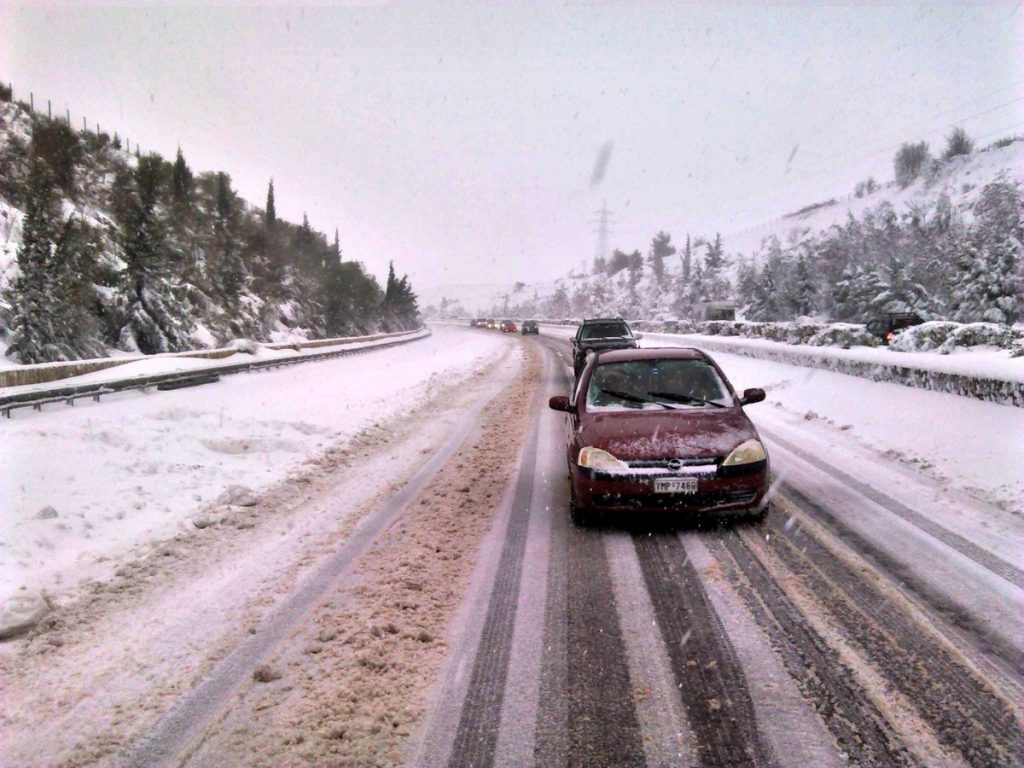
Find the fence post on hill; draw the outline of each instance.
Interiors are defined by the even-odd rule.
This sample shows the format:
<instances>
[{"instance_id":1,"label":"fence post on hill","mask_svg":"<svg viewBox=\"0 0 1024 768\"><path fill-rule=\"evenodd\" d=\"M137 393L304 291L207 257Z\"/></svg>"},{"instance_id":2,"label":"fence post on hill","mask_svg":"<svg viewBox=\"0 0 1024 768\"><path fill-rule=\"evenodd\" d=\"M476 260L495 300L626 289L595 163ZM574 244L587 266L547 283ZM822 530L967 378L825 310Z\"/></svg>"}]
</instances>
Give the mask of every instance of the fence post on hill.
<instances>
[{"instance_id":1,"label":"fence post on hill","mask_svg":"<svg viewBox=\"0 0 1024 768\"><path fill-rule=\"evenodd\" d=\"M52 107L51 100L47 100L48 114L48 119L52 119Z\"/></svg>"}]
</instances>

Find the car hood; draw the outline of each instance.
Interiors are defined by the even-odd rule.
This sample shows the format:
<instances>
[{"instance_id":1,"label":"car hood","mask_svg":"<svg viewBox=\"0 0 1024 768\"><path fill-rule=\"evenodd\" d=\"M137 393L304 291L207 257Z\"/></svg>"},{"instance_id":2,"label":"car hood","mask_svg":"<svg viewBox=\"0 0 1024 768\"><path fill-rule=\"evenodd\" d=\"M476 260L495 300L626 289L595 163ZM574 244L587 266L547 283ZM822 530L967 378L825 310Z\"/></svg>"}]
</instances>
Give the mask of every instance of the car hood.
<instances>
[{"instance_id":1,"label":"car hood","mask_svg":"<svg viewBox=\"0 0 1024 768\"><path fill-rule=\"evenodd\" d=\"M583 414L577 436L579 446L593 446L608 451L621 460L637 460L715 456L724 456L745 440L758 437L756 429L740 408L707 409L703 408L681 408L673 411L623 411Z\"/></svg>"}]
</instances>

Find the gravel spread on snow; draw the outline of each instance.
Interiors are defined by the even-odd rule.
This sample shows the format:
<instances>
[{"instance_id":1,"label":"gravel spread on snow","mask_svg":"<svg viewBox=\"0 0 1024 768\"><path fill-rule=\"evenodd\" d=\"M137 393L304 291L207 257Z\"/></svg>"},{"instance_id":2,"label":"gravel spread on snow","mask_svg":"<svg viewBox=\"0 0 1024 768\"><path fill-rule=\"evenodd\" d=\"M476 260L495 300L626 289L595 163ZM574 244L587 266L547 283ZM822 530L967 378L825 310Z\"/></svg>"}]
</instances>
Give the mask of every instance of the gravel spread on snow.
<instances>
[{"instance_id":1,"label":"gravel spread on snow","mask_svg":"<svg viewBox=\"0 0 1024 768\"><path fill-rule=\"evenodd\" d=\"M182 530L193 528L193 520L217 515L221 496L233 486L244 486L254 501L262 489L298 470L323 449L420 403L444 386L465 377L507 351L511 342L494 334L470 334L440 327L431 337L394 348L357 356L293 366L271 372L230 376L212 385L167 392L128 392L71 407L17 411L0 425L0 498L3 526L0 536L0 605L19 592L56 594L71 588L83 578L108 578L123 558L140 553ZM149 368L158 362L144 361L127 365Z\"/></svg>"}]
</instances>

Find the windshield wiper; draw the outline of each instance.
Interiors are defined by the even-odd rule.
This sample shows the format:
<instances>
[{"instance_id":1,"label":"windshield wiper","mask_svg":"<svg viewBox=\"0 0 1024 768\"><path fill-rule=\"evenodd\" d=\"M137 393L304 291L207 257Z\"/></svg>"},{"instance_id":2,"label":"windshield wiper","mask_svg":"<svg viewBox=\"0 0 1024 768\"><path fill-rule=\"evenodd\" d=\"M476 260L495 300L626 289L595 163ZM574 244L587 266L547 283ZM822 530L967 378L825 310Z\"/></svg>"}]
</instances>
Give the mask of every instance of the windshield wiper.
<instances>
[{"instance_id":1,"label":"windshield wiper","mask_svg":"<svg viewBox=\"0 0 1024 768\"><path fill-rule=\"evenodd\" d=\"M640 404L653 403L660 405L665 408L674 409L674 407L666 403L660 402L639 397L631 394L618 391L599 388L600 392L631 402Z\"/></svg>"},{"instance_id":2,"label":"windshield wiper","mask_svg":"<svg viewBox=\"0 0 1024 768\"><path fill-rule=\"evenodd\" d=\"M667 392L648 392L647 394L653 397L663 398L682 403L697 403L709 405L721 408L728 407L725 405L715 401L704 399L699 397Z\"/></svg>"}]
</instances>

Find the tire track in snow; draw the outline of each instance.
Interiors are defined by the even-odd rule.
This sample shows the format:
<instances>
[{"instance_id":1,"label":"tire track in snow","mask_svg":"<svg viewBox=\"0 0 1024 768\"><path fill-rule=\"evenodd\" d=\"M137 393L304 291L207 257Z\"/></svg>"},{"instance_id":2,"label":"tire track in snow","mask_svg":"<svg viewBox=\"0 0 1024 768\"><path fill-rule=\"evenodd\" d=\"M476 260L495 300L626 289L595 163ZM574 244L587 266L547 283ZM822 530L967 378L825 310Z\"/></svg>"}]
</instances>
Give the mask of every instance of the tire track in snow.
<instances>
[{"instance_id":1,"label":"tire track in snow","mask_svg":"<svg viewBox=\"0 0 1024 768\"><path fill-rule=\"evenodd\" d=\"M999 696L943 643L905 611L894 605L891 599L836 556L806 531L800 532L798 544L787 534L783 523L777 519L771 523L775 533L763 545L808 587L846 633L865 653L877 669L905 696L912 701L944 747L957 751L972 765L1022 765L1022 725L1006 702Z\"/></svg>"},{"instance_id":2,"label":"tire track in snow","mask_svg":"<svg viewBox=\"0 0 1024 768\"><path fill-rule=\"evenodd\" d=\"M775 762L759 733L753 703L745 675L721 621L711 605L702 582L678 537L670 534L641 534L634 534L634 541L648 591L669 656L671 667L697 744L696 750L703 765L764 766Z\"/></svg>"},{"instance_id":3,"label":"tire track in snow","mask_svg":"<svg viewBox=\"0 0 1024 768\"><path fill-rule=\"evenodd\" d=\"M614 593L607 555L601 531L570 527L567 560L567 629L568 765L573 767L612 766L624 768L647 765L628 668L625 644L614 600Z\"/></svg>"},{"instance_id":4,"label":"tire track in snow","mask_svg":"<svg viewBox=\"0 0 1024 768\"><path fill-rule=\"evenodd\" d=\"M476 429L478 416L496 394L515 378L517 372L514 368L501 374L484 397L476 399L470 411L452 434L387 501L359 523L342 546L322 562L289 599L281 604L255 631L218 662L211 672L189 691L146 732L127 748L118 763L128 767L178 764L177 757L188 750L203 728L219 714L237 690L251 675L256 664L284 642L289 635L350 570L359 557L363 555Z\"/></svg>"},{"instance_id":5,"label":"tire track in snow","mask_svg":"<svg viewBox=\"0 0 1024 768\"><path fill-rule=\"evenodd\" d=\"M533 415L524 444L524 454L520 465L505 542L501 554L481 638L463 705L449 765L455 768L462 766L489 766L493 764L498 735L515 622L537 462L536 448L540 417L544 403L544 388L538 387L530 409Z\"/></svg>"},{"instance_id":6,"label":"tire track in snow","mask_svg":"<svg viewBox=\"0 0 1024 768\"><path fill-rule=\"evenodd\" d=\"M842 483L868 499L942 542L987 570L1019 588L1024 589L1024 571L964 537L946 528L908 506L860 481L774 433L761 427L759 431L771 441Z\"/></svg>"},{"instance_id":7,"label":"tire track in snow","mask_svg":"<svg viewBox=\"0 0 1024 768\"><path fill-rule=\"evenodd\" d=\"M899 738L853 676L823 639L809 627L803 615L776 580L734 534L730 533L721 537L707 539L706 546L733 576L736 587L747 606L778 652L788 672L806 699L812 703L839 746L850 758L852 764L864 766L911 766L917 763L899 743Z\"/></svg>"}]
</instances>

